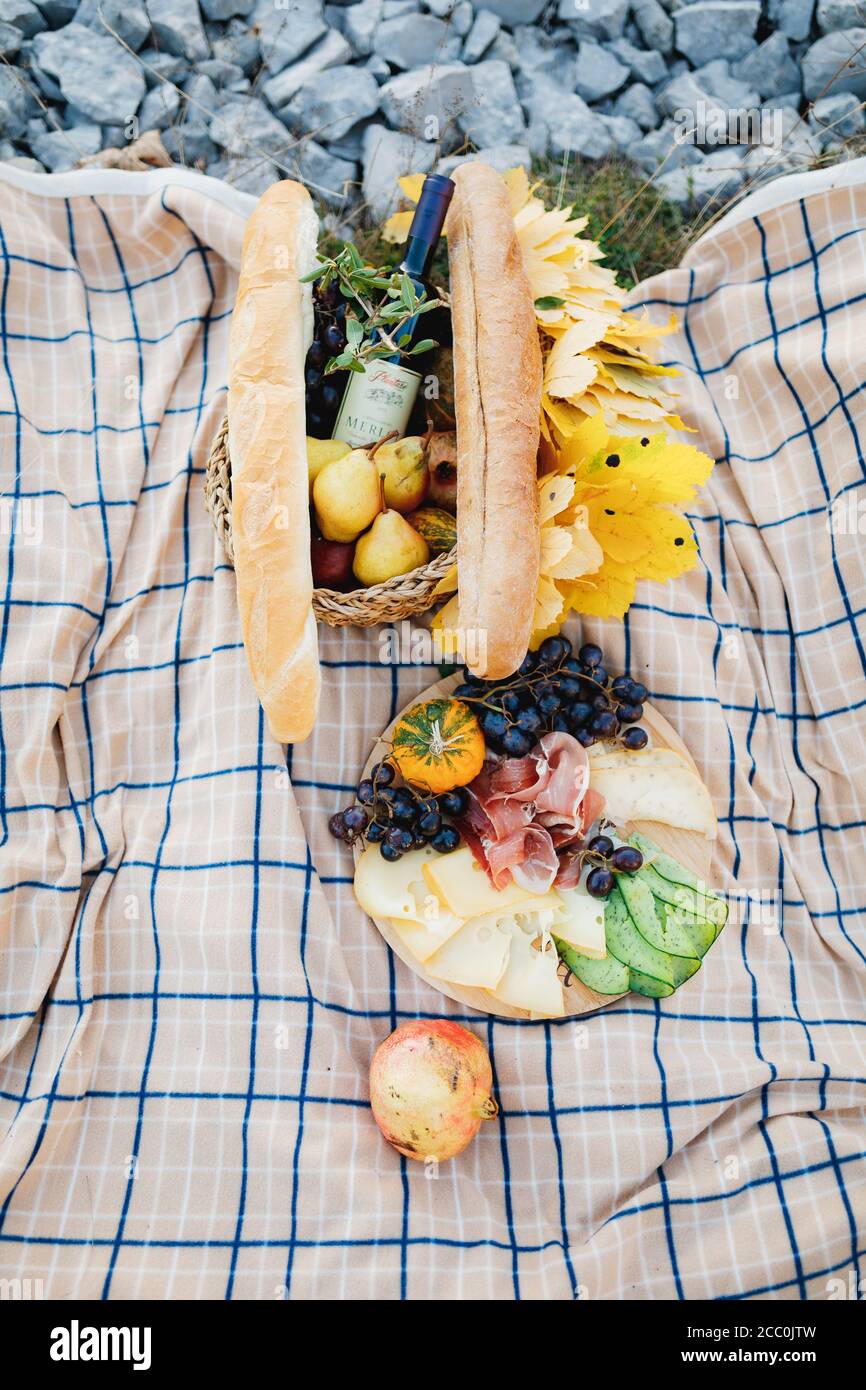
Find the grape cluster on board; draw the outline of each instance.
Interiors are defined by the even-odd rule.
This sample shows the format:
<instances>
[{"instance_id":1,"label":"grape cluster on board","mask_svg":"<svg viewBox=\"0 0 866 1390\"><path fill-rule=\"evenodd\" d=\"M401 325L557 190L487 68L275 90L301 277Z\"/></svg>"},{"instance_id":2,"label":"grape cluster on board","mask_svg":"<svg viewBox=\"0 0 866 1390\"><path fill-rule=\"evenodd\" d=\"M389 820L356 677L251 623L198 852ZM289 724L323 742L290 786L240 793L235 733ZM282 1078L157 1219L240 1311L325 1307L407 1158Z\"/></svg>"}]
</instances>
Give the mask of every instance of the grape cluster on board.
<instances>
[{"instance_id":1,"label":"grape cluster on board","mask_svg":"<svg viewBox=\"0 0 866 1390\"><path fill-rule=\"evenodd\" d=\"M543 641L537 652L529 652L517 672L502 681L484 681L464 669L464 680L452 693L476 711L489 750L511 757L526 756L543 732L562 731L572 735L586 748L598 741L617 741L633 752L644 748L649 740L645 729L635 727L643 715L643 703L647 695L647 687L627 674L611 677L603 665L603 654L599 646L587 642L574 656L571 643L562 636L552 636Z\"/></svg>"},{"instance_id":2,"label":"grape cluster on board","mask_svg":"<svg viewBox=\"0 0 866 1390\"><path fill-rule=\"evenodd\" d=\"M329 824L332 834L350 845L362 835L368 843L380 843L380 854L387 860L396 861L408 850L429 845L439 853L449 853L458 848L461 841L459 831L449 821L466 813L468 798L464 789L458 788L433 796L407 785L394 787L396 769L387 761L373 766L369 777L361 779L357 789L357 803L331 817Z\"/></svg>"}]
</instances>

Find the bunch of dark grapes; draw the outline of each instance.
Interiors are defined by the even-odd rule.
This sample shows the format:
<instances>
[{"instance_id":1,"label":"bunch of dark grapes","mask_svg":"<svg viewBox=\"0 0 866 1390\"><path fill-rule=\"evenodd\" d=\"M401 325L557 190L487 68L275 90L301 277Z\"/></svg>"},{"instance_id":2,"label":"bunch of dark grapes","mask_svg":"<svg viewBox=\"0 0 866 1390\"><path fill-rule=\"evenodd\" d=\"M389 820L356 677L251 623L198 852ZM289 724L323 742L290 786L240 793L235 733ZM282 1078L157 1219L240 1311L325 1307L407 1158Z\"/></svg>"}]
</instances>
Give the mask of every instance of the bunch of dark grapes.
<instances>
[{"instance_id":1,"label":"bunch of dark grapes","mask_svg":"<svg viewBox=\"0 0 866 1390\"><path fill-rule=\"evenodd\" d=\"M553 636L544 640L536 653L528 653L517 672L501 681L482 681L464 668L463 683L454 690L454 696L467 702L478 716L487 746L493 751L511 757L526 756L543 732L562 731L571 734L586 748L598 741L616 742L633 751L643 749L649 740L645 730L636 726L644 714L643 703L648 693L645 686L628 675L610 676L603 664L603 653L596 644L584 644L575 656L570 642L562 636Z\"/></svg>"},{"instance_id":2,"label":"bunch of dark grapes","mask_svg":"<svg viewBox=\"0 0 866 1390\"><path fill-rule=\"evenodd\" d=\"M589 868L585 884L588 893L597 898L607 899L614 886L616 874L623 873L633 874L643 866L643 856L635 846L624 844L616 846L607 834L601 833L594 836L578 854L582 865Z\"/></svg>"},{"instance_id":3,"label":"bunch of dark grapes","mask_svg":"<svg viewBox=\"0 0 866 1390\"><path fill-rule=\"evenodd\" d=\"M348 372L344 371L333 372L325 377L325 368L329 360L344 350L346 344L345 321L349 301L341 294L339 282L335 277L323 291L317 283L314 287L313 296L315 324L313 341L308 351L305 363L306 430L309 435L318 438L329 438L343 397Z\"/></svg>"},{"instance_id":4,"label":"bunch of dark grapes","mask_svg":"<svg viewBox=\"0 0 866 1390\"><path fill-rule=\"evenodd\" d=\"M329 827L335 837L351 845L361 836L369 843L379 843L381 856L389 861L398 861L405 852L429 845L439 853L450 853L460 845L459 831L449 821L465 814L468 802L466 791L458 788L433 796L407 785L395 786L396 769L387 761L374 766L369 777L362 779L357 788L357 802L331 817Z\"/></svg>"}]
</instances>

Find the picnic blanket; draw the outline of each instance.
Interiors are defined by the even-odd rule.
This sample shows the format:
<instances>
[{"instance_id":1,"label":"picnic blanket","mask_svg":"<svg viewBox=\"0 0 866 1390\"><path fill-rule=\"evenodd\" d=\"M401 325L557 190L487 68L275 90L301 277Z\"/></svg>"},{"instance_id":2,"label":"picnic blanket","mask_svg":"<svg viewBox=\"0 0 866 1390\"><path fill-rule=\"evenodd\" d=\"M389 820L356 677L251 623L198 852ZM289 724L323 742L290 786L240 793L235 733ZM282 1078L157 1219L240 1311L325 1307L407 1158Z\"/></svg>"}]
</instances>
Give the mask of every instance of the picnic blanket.
<instances>
[{"instance_id":1,"label":"picnic blanket","mask_svg":"<svg viewBox=\"0 0 866 1390\"><path fill-rule=\"evenodd\" d=\"M194 174L3 175L0 184L0 433L3 471L0 660L0 1273L51 1299L573 1299L818 1298L855 1296L864 1262L866 961L863 710L866 705L863 401L866 324L866 169L835 182L819 176L737 215L634 297L662 320L674 309L682 324L666 355L681 367L682 413L719 463L693 514L701 565L672 586L643 585L625 624L586 622L568 631L603 644L610 668L630 667L691 747L720 811L717 881L731 896L731 920L697 976L664 1003L631 996L588 1019L528 1024L463 1013L398 963L352 899L350 853L328 835L327 816L346 803L370 744L396 711L437 676L405 646L397 662L379 630L320 630L325 692L315 734L288 753L270 739L248 677L232 576L203 505L203 465L225 405L227 335L248 200ZM382 1141L368 1109L366 1074L373 1049L402 1019L459 1016L490 1048L502 1111L461 1158L433 1171L401 1159Z\"/></svg>"}]
</instances>

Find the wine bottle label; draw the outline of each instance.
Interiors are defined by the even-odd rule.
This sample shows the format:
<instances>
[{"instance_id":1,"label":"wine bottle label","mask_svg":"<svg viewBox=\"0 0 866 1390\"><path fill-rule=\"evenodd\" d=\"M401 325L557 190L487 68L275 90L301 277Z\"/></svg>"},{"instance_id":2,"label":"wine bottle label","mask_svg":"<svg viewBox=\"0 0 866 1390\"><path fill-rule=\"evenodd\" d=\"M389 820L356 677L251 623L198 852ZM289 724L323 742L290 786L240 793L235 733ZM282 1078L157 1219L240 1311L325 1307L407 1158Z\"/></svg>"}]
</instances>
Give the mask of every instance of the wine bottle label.
<instances>
[{"instance_id":1,"label":"wine bottle label","mask_svg":"<svg viewBox=\"0 0 866 1390\"><path fill-rule=\"evenodd\" d=\"M381 360L368 362L364 373L351 372L331 437L343 440L355 447L366 445L396 430L400 437L404 436L417 395L421 379L420 374L399 364Z\"/></svg>"}]
</instances>

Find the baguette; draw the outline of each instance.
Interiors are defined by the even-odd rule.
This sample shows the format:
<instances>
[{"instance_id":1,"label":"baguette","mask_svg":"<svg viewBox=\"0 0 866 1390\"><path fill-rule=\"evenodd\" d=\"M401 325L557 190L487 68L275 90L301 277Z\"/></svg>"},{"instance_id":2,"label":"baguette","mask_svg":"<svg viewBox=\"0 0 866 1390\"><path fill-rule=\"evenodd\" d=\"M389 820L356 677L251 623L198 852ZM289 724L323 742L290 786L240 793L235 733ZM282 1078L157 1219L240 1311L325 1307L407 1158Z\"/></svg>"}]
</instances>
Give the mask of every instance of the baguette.
<instances>
[{"instance_id":1,"label":"baguette","mask_svg":"<svg viewBox=\"0 0 866 1390\"><path fill-rule=\"evenodd\" d=\"M542 378L542 362L533 302L505 184L499 174L483 163L469 162L454 170L455 192L448 216L448 246L450 267L457 446L457 535L459 563L459 621L464 659L475 674L497 680L512 673L523 660L532 630L539 573L540 535L536 476Z\"/></svg>"},{"instance_id":2,"label":"baguette","mask_svg":"<svg viewBox=\"0 0 866 1390\"><path fill-rule=\"evenodd\" d=\"M307 738L315 722L321 690L316 624L311 605L313 587L310 554L304 375L305 356L313 335L312 291L298 280L316 265L318 220L307 190L297 182L283 181L272 186L260 200L246 227L238 292L230 330L228 411L236 581L243 636L250 672L274 739L291 744Z\"/></svg>"}]
</instances>

